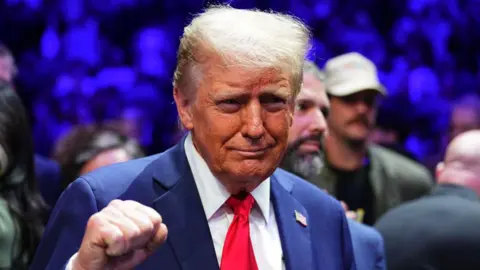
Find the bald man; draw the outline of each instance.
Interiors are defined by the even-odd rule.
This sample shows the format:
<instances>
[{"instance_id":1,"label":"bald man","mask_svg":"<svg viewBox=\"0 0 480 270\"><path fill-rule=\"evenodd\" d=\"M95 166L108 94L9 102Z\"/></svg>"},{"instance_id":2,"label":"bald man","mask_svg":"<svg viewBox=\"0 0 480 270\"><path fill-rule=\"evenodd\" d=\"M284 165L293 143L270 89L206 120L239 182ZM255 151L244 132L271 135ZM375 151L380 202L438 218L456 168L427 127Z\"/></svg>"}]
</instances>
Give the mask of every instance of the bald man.
<instances>
[{"instance_id":1,"label":"bald man","mask_svg":"<svg viewBox=\"0 0 480 270\"><path fill-rule=\"evenodd\" d=\"M438 164L436 174L438 185L430 195L400 206L388 212L377 222L376 227L384 237L388 270L395 270L399 269L406 270L420 269L455 270L480 269L480 130L473 130L458 135L449 145L443 162Z\"/></svg>"}]
</instances>

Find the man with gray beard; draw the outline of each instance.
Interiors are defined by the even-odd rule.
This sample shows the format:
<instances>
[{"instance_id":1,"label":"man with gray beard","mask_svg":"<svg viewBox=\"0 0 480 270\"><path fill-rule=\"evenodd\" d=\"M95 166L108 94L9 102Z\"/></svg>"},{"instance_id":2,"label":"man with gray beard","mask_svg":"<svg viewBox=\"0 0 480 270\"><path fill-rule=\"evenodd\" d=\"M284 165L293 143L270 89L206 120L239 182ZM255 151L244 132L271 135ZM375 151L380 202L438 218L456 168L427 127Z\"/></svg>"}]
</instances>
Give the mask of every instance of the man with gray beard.
<instances>
[{"instance_id":1,"label":"man with gray beard","mask_svg":"<svg viewBox=\"0 0 480 270\"><path fill-rule=\"evenodd\" d=\"M294 117L289 133L288 150L282 162L282 168L308 180L315 185L320 186L317 182L324 165L324 160L322 148L322 140L328 129L326 118L328 116L330 104L324 86L324 76L322 71L312 62L306 61L304 65L303 82L302 88L296 99ZM370 227L349 219L348 222L351 235L356 265L358 270L380 270L385 269L385 261L382 237L376 230Z\"/></svg>"},{"instance_id":2,"label":"man with gray beard","mask_svg":"<svg viewBox=\"0 0 480 270\"><path fill-rule=\"evenodd\" d=\"M296 100L294 118L292 125L289 131L289 147L282 163L282 168L294 173L305 179L309 179L319 175L324 164L323 159L321 140L327 129L326 118L329 112L329 103L323 82L325 76L313 62L306 61L304 66L303 85L301 90Z\"/></svg>"}]
</instances>

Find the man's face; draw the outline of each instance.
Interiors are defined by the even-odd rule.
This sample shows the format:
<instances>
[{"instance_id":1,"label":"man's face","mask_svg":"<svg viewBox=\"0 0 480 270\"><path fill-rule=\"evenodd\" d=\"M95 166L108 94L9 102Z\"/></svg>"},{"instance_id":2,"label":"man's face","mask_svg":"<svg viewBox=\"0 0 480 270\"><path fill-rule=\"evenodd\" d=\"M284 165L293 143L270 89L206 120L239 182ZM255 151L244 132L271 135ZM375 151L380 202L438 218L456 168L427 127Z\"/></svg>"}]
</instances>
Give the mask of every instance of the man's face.
<instances>
[{"instance_id":1,"label":"man's face","mask_svg":"<svg viewBox=\"0 0 480 270\"><path fill-rule=\"evenodd\" d=\"M233 193L245 189L249 191L254 188L262 181L271 175L279 164L287 147L288 131L292 121L294 105L290 80L291 75L271 69L267 70L250 69L242 67L225 67L212 59L205 67L195 97L188 97L175 88L175 99L183 125L192 132L194 144L216 177Z\"/></svg>"},{"instance_id":2,"label":"man's face","mask_svg":"<svg viewBox=\"0 0 480 270\"><path fill-rule=\"evenodd\" d=\"M466 108L468 107L462 108L461 107L454 110L452 114L450 125L450 140L452 140L458 135L467 131L480 128L480 120L475 111L471 108Z\"/></svg>"},{"instance_id":3,"label":"man's face","mask_svg":"<svg viewBox=\"0 0 480 270\"><path fill-rule=\"evenodd\" d=\"M283 164L284 168L307 178L313 175L317 175L323 166L323 159L321 149L321 141L327 129L326 118L328 114L330 105L325 91L324 84L311 73L305 73L303 79L303 87L295 102L296 106L293 123L289 133L289 148L288 153Z\"/></svg>"},{"instance_id":4,"label":"man's face","mask_svg":"<svg viewBox=\"0 0 480 270\"><path fill-rule=\"evenodd\" d=\"M327 130L326 116L328 115L330 105L324 87L323 83L312 74L306 73L303 78L303 87L295 102L296 106L293 123L289 133L289 146L295 146L296 150L299 155L306 155L318 153L321 149L321 138Z\"/></svg>"},{"instance_id":5,"label":"man's face","mask_svg":"<svg viewBox=\"0 0 480 270\"><path fill-rule=\"evenodd\" d=\"M13 66L12 60L8 57L4 57L0 56L0 80L7 81L5 82L11 83L13 79Z\"/></svg>"},{"instance_id":6,"label":"man's face","mask_svg":"<svg viewBox=\"0 0 480 270\"><path fill-rule=\"evenodd\" d=\"M348 96L340 97L332 96L330 100L331 104L331 114L328 119L328 125L332 135L338 136L346 140L357 142L365 142L368 138L370 132L374 126L376 114L376 107L378 95L378 92L371 90L365 90Z\"/></svg>"}]
</instances>

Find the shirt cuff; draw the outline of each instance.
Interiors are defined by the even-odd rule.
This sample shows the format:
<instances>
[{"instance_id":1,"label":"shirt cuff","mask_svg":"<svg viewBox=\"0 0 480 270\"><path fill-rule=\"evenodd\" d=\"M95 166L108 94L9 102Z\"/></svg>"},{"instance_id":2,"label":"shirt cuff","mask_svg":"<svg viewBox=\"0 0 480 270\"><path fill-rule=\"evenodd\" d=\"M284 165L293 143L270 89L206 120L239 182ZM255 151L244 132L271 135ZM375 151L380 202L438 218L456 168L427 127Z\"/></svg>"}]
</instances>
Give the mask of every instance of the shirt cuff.
<instances>
[{"instance_id":1,"label":"shirt cuff","mask_svg":"<svg viewBox=\"0 0 480 270\"><path fill-rule=\"evenodd\" d=\"M76 257L77 257L77 253L75 253L69 260L65 268L65 270L73 270L73 262Z\"/></svg>"}]
</instances>

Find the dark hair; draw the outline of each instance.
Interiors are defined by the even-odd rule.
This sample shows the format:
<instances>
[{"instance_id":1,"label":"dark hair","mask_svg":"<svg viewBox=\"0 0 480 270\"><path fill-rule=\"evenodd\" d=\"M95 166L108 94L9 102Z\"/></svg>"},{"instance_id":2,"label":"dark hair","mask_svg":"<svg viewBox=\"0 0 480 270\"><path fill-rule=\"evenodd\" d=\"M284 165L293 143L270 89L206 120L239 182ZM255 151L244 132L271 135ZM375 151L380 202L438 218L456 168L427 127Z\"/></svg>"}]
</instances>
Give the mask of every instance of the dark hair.
<instances>
[{"instance_id":1,"label":"dark hair","mask_svg":"<svg viewBox=\"0 0 480 270\"><path fill-rule=\"evenodd\" d=\"M126 150L130 157L135 158L139 158L144 156L143 151L137 141L125 135L121 128L116 125L91 125L87 126L81 125L75 127L57 143L53 156L56 161L60 164L62 173L62 185L64 189L79 176L81 171L85 164L99 154L105 151L120 148Z\"/></svg>"},{"instance_id":2,"label":"dark hair","mask_svg":"<svg viewBox=\"0 0 480 270\"><path fill-rule=\"evenodd\" d=\"M12 269L27 269L30 262L40 241L43 231L43 225L45 221L47 212L47 205L43 200L37 188L34 170L34 153L33 142L29 123L27 119L26 112L21 100L10 85L2 81L0 84L0 144L4 149L9 161L5 171L0 177L0 195L6 202L13 218L19 229L15 233L15 237L20 244L18 254L13 254Z\"/></svg>"}]
</instances>

